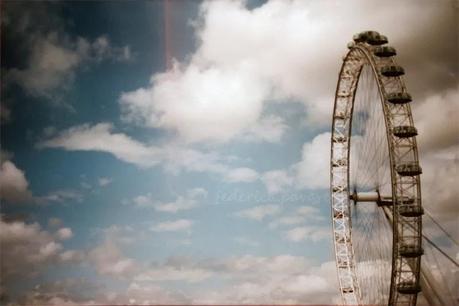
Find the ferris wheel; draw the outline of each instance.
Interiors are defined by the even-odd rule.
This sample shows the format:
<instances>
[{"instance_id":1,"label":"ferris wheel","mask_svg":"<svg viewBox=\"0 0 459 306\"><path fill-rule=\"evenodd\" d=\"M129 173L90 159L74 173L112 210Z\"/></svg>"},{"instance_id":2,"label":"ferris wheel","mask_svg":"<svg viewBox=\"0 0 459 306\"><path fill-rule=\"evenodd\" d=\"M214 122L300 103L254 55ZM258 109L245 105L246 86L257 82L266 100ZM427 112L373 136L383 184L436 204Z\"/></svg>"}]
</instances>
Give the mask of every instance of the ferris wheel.
<instances>
[{"instance_id":1,"label":"ferris wheel","mask_svg":"<svg viewBox=\"0 0 459 306\"><path fill-rule=\"evenodd\" d=\"M422 216L424 212L421 203L420 176L422 172L419 162L416 140L417 131L414 125L410 107L411 97L407 91L403 79L404 69L395 62L396 49L387 45L387 38L375 31L367 31L355 35L352 42L348 44L349 51L343 60L336 91L332 126L330 171L331 175L330 185L335 256L341 293L344 305L372 304L377 305L416 305L417 296L420 291L420 269L422 252Z\"/></svg>"}]
</instances>

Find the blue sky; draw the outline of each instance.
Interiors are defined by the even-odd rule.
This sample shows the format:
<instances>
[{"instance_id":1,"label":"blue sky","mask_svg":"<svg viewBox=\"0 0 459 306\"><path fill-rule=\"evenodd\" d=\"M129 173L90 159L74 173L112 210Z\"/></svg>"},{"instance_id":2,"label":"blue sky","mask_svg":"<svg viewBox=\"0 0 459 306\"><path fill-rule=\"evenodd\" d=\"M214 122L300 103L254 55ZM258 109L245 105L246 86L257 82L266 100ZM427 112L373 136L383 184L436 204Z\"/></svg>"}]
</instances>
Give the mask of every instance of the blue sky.
<instances>
[{"instance_id":1,"label":"blue sky","mask_svg":"<svg viewBox=\"0 0 459 306\"><path fill-rule=\"evenodd\" d=\"M406 80L420 102L412 112L426 136L419 140L426 166L453 177L457 170L457 126L451 116L457 109L457 47L452 40L458 9L449 1L398 4L398 11L374 2L352 1L353 7L334 1L291 1L205 2L194 1L76 2L5 2L2 21L1 182L2 243L5 253L3 260L2 297L13 303L247 303L338 303L338 297L329 219L328 172L330 118L337 73L352 34L372 27L387 35L400 52L400 62L413 77ZM448 212L454 207L450 188L433 212L445 221L446 226L458 232ZM427 198L443 187L433 184L436 176L427 174ZM433 117L429 115L440 101L444 101L444 109ZM405 30L401 33L390 19L404 20ZM434 48L421 39L427 35L438 47ZM442 120L447 120L446 129L436 128Z\"/></svg>"}]
</instances>

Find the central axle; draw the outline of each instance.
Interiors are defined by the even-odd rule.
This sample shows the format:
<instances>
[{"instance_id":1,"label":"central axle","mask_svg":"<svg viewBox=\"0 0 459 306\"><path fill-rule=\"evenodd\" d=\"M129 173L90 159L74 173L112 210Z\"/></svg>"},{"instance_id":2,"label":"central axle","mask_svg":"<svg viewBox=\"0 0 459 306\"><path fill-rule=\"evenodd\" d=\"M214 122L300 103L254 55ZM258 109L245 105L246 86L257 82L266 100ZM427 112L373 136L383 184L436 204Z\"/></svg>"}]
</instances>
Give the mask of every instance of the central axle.
<instances>
[{"instance_id":1,"label":"central axle","mask_svg":"<svg viewBox=\"0 0 459 306\"><path fill-rule=\"evenodd\" d=\"M377 203L378 206L387 206L392 205L392 196L381 196L378 191L366 192L358 192L354 191L354 193L350 194L350 199L354 201L355 203L362 202L373 202Z\"/></svg>"}]
</instances>

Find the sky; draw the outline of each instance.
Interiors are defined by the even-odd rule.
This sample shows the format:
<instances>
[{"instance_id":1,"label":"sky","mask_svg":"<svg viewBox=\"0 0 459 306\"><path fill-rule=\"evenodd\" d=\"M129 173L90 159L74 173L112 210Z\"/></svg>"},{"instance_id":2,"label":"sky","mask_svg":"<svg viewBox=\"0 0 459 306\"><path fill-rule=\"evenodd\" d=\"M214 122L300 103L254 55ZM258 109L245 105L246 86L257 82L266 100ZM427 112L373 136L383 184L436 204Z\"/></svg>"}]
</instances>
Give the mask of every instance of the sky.
<instances>
[{"instance_id":1,"label":"sky","mask_svg":"<svg viewBox=\"0 0 459 306\"><path fill-rule=\"evenodd\" d=\"M347 43L356 32L373 29L385 34L398 53L397 60L407 71L405 82L414 99L412 107L423 171L422 179L423 205L457 240L459 236L457 203L459 87L458 1L289 1L271 0L267 1L122 1L3 2L1 24L1 158L0 177L1 219L0 223L1 271L0 298L4 304L52 304L233 303L335 304L340 302L331 236L329 192L329 163L331 116L337 78ZM458 259L458 250L448 249Z\"/></svg>"}]
</instances>

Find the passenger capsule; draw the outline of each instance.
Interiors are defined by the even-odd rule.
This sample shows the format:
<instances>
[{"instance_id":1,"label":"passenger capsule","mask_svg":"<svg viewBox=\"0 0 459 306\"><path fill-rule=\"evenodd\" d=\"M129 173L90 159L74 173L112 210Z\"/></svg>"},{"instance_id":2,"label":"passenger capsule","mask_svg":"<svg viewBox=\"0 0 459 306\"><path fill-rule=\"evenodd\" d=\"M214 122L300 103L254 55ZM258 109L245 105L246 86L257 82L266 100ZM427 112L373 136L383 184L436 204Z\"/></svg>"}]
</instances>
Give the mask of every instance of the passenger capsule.
<instances>
[{"instance_id":1,"label":"passenger capsule","mask_svg":"<svg viewBox=\"0 0 459 306\"><path fill-rule=\"evenodd\" d=\"M411 95L405 92L400 92L396 93L391 93L387 94L386 98L388 102L395 104L403 104L408 103L412 101L412 99Z\"/></svg>"},{"instance_id":2,"label":"passenger capsule","mask_svg":"<svg viewBox=\"0 0 459 306\"><path fill-rule=\"evenodd\" d=\"M405 71L404 71L403 67L396 65L388 65L390 66L385 66L381 68L381 73L383 76L390 77L395 77L399 76L404 75Z\"/></svg>"},{"instance_id":3,"label":"passenger capsule","mask_svg":"<svg viewBox=\"0 0 459 306\"><path fill-rule=\"evenodd\" d=\"M396 51L395 48L388 46L379 46L375 48L374 53L376 56L381 57L389 57L394 56L396 55Z\"/></svg>"},{"instance_id":4,"label":"passenger capsule","mask_svg":"<svg viewBox=\"0 0 459 306\"><path fill-rule=\"evenodd\" d=\"M411 204L415 203L415 199L413 197L403 196L399 196L397 199L397 203L398 205Z\"/></svg>"},{"instance_id":5,"label":"passenger capsule","mask_svg":"<svg viewBox=\"0 0 459 306\"><path fill-rule=\"evenodd\" d=\"M412 258L422 256L424 253L424 251L420 245L401 245L399 249L399 254L403 257Z\"/></svg>"},{"instance_id":6,"label":"passenger capsule","mask_svg":"<svg viewBox=\"0 0 459 306\"><path fill-rule=\"evenodd\" d=\"M381 36L380 35L378 32L374 31L365 31L354 35L353 39L356 43L365 42L374 41ZM387 38L386 39L387 41Z\"/></svg>"},{"instance_id":7,"label":"passenger capsule","mask_svg":"<svg viewBox=\"0 0 459 306\"><path fill-rule=\"evenodd\" d=\"M367 40L368 44L373 45L382 45L387 43L388 41L387 37L383 35L376 35L374 36L369 36L369 38Z\"/></svg>"},{"instance_id":8,"label":"passenger capsule","mask_svg":"<svg viewBox=\"0 0 459 306\"><path fill-rule=\"evenodd\" d=\"M421 287L413 282L409 281L403 281L397 285L397 291L402 294L416 294L420 292L421 291Z\"/></svg>"},{"instance_id":9,"label":"passenger capsule","mask_svg":"<svg viewBox=\"0 0 459 306\"><path fill-rule=\"evenodd\" d=\"M417 129L413 126L397 126L393 128L393 134L398 137L401 138L407 138L416 136L418 133L417 134Z\"/></svg>"},{"instance_id":10,"label":"passenger capsule","mask_svg":"<svg viewBox=\"0 0 459 306\"><path fill-rule=\"evenodd\" d=\"M397 173L402 176L413 176L420 175L422 172L422 168L416 163L406 163L398 165L397 164L396 169Z\"/></svg>"},{"instance_id":11,"label":"passenger capsule","mask_svg":"<svg viewBox=\"0 0 459 306\"><path fill-rule=\"evenodd\" d=\"M366 37L365 32L360 32L362 33L358 33L353 36L353 39L355 43L365 42L366 41Z\"/></svg>"},{"instance_id":12,"label":"passenger capsule","mask_svg":"<svg viewBox=\"0 0 459 306\"><path fill-rule=\"evenodd\" d=\"M418 205L400 205L398 208L399 214L403 216L404 217L418 217L423 215L424 213L424 211L422 207Z\"/></svg>"}]
</instances>

